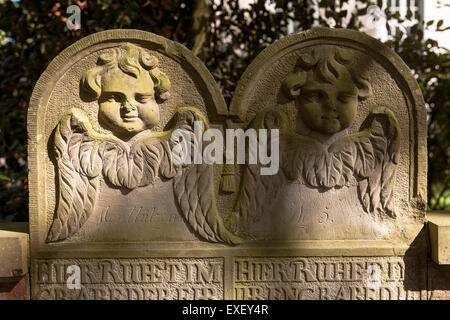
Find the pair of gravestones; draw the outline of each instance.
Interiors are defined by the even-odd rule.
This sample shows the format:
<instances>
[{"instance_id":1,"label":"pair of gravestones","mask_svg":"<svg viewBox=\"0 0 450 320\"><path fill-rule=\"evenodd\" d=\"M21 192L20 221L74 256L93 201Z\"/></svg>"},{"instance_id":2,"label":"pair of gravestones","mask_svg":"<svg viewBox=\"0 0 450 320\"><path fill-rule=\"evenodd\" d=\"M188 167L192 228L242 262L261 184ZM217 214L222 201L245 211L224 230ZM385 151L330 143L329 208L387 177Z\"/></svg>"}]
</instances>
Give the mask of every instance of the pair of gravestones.
<instances>
[{"instance_id":1,"label":"pair of gravestones","mask_svg":"<svg viewBox=\"0 0 450 320\"><path fill-rule=\"evenodd\" d=\"M178 44L147 32L132 30L114 30L97 33L80 40L55 58L36 84L28 112L32 298L37 299L418 299L426 297L426 251L422 234L426 204L426 113L421 92L409 69L396 54L376 40L355 31L319 28L285 37L264 50L247 69L239 83L229 109L208 70L190 51ZM249 163L251 145L247 145L245 163L179 162L173 151L184 138L175 135L178 129L194 137L197 123L201 133L210 127L224 133L230 129L278 129L278 136L269 135L270 154L278 151L279 161L276 174L260 175L264 165ZM187 149L199 146L184 136Z\"/></svg>"}]
</instances>

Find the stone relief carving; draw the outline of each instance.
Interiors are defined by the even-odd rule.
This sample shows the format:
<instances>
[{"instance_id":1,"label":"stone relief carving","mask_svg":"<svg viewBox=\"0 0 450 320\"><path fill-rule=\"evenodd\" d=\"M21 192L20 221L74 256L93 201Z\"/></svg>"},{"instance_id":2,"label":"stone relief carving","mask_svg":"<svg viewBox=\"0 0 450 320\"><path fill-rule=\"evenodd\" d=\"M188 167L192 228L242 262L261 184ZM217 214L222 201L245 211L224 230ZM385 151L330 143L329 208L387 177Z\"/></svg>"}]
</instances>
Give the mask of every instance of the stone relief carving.
<instances>
[{"instance_id":1,"label":"stone relief carving","mask_svg":"<svg viewBox=\"0 0 450 320\"><path fill-rule=\"evenodd\" d=\"M136 30L111 30L89 35L65 50L51 62L36 84L28 111L29 153L31 294L35 299L426 299L426 248L421 232L425 218L426 195L426 112L419 87L408 68L395 53L374 39L352 30L316 28L280 39L258 55L242 76L228 109L213 78L201 61L180 44L147 32ZM202 122L202 129L279 128L280 166L278 174L263 176L258 165L178 165L172 153L175 143L171 133L184 128L192 138L195 133L193 121ZM81 275L81 290L68 289L68 265L79 265Z\"/></svg>"},{"instance_id":2,"label":"stone relief carving","mask_svg":"<svg viewBox=\"0 0 450 320\"><path fill-rule=\"evenodd\" d=\"M228 231L224 225L215 203L212 166L204 165L176 165L172 158L172 148L180 141L175 141L170 134L177 129L185 129L193 135L195 121L201 121L205 130L209 125L207 120L198 109L186 107L179 108L163 132L151 131L160 121L160 114L158 102L169 98L170 82L167 76L157 68L158 60L143 49L131 44L125 44L99 56L97 66L87 71L81 80L81 93L92 99L97 100L99 107L98 119L101 126L110 130L113 134L105 134L95 130L86 113L78 108L72 108L69 113L62 117L55 131L54 146L57 162L59 189L57 209L46 242L62 241L78 232L93 212L99 191L99 185L101 177L113 188L122 188L129 190L153 184L158 175L166 179L173 179L174 193L181 212L189 226L204 240L232 244L238 243L240 239Z\"/></svg>"},{"instance_id":3,"label":"stone relief carving","mask_svg":"<svg viewBox=\"0 0 450 320\"><path fill-rule=\"evenodd\" d=\"M158 102L170 98L170 79L157 68L158 59L135 45L126 44L100 55L96 66L85 73L80 82L81 94L98 102L99 108L98 119L101 126L109 130L112 134L100 133L93 128L86 113L81 109L73 108L61 120L55 131L54 143L58 166L59 182L58 206L47 238L48 242L61 241L78 232L94 210L99 189L100 176L113 187L130 190L152 184L158 175L166 179L173 179L176 201L188 225L203 239L214 242L239 243L240 239L228 231L222 221L215 202L212 166L205 164L186 166L175 165L172 158L172 149L180 141L174 141L170 134L177 129L186 129L193 135L194 121L201 121L206 129L209 125L207 119L194 108L180 108L163 132L151 131L161 121ZM260 176L259 165L246 165L235 207L245 224L256 220L265 211L267 198L275 199L283 186L290 181L302 181L311 188L318 188L322 192L356 183L359 198L365 211L375 218L387 216L395 219L395 211L392 204L392 195L399 149L399 126L394 115L387 107L378 106L373 109L357 133L347 134L346 129L354 122L359 102L372 94L372 89L367 77L354 66L352 52L331 45L307 50L300 56L294 69L283 82L282 90L289 99L295 100L299 120L310 130L309 135L302 135L291 128L287 116L280 110L269 108L259 112L249 126L255 129L280 129L281 171L275 176Z\"/></svg>"},{"instance_id":4,"label":"stone relief carving","mask_svg":"<svg viewBox=\"0 0 450 320\"><path fill-rule=\"evenodd\" d=\"M360 72L361 68L353 64L354 59L351 50L326 45L307 50L301 54L293 71L287 76L282 85L283 92L289 99L293 99L298 113L297 118L309 131L308 135L301 134L292 128L287 115L281 110L274 108L267 108L257 114L250 124L251 129L280 129L280 172L275 176L259 176L259 165L246 165L234 210L239 213L242 222L247 225L257 221L267 208L267 198L276 199L286 184L297 181L325 193L330 190L356 184L358 196L364 210L375 219L392 218L396 217L393 201L393 188L395 181L399 154L400 130L396 117L387 106L374 106L357 133L348 134L346 130L353 122L358 110L358 103L372 94L372 89L367 76Z\"/></svg>"}]
</instances>

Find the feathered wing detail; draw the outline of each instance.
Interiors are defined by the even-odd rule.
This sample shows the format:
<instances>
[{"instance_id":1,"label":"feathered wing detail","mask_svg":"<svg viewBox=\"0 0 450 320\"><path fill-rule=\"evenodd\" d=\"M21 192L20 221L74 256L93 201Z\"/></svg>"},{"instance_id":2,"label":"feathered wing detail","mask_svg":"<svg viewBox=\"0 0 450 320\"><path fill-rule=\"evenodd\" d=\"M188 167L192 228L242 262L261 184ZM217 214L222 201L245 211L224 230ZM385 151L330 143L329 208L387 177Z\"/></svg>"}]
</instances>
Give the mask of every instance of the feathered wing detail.
<instances>
[{"instance_id":1,"label":"feathered wing detail","mask_svg":"<svg viewBox=\"0 0 450 320\"><path fill-rule=\"evenodd\" d=\"M393 188L395 181L399 152L399 141L400 129L394 114L387 107L377 107L372 111L363 124L361 131L341 138L328 147L313 139L302 136L292 132L288 135L292 148L286 147L284 153L285 161L281 164L288 179L295 180L300 178L311 187L328 189L350 185L354 180L358 185L358 196L365 211L375 217L378 216L387 215L393 218L396 216L392 201Z\"/></svg>"},{"instance_id":2,"label":"feathered wing detail","mask_svg":"<svg viewBox=\"0 0 450 320\"><path fill-rule=\"evenodd\" d=\"M47 242L61 241L76 233L80 229L91 214L94 208L96 202L99 184L99 175L101 171L102 161L100 153L101 149L105 147L105 143L113 143L114 139L105 139L106 136L97 133L93 130L85 113L78 109L72 109L70 114L64 116L56 128L54 140L56 157L58 168L58 175L59 191L57 209L47 238Z\"/></svg>"},{"instance_id":3,"label":"feathered wing detail","mask_svg":"<svg viewBox=\"0 0 450 320\"><path fill-rule=\"evenodd\" d=\"M174 181L174 189L176 198L184 218L192 229L203 239L212 242L221 242L233 245L239 244L243 241L228 230L225 226L216 206L216 200L214 196L212 166L205 164L193 165L183 170L182 174L175 176Z\"/></svg>"},{"instance_id":4,"label":"feathered wing detail","mask_svg":"<svg viewBox=\"0 0 450 320\"><path fill-rule=\"evenodd\" d=\"M157 174L162 146L158 145L159 139L151 138L157 134L152 133L148 134L146 139L142 139L144 143L137 143L133 150L123 141L111 135L101 134L93 129L86 113L80 109L74 108L61 119L55 131L54 141L58 172L58 184L59 182L57 208L47 238L47 242L62 241L78 232L92 213L94 209L99 189L100 173L110 183L115 186L133 189L140 185L146 185L152 182Z\"/></svg>"},{"instance_id":5,"label":"feathered wing detail","mask_svg":"<svg viewBox=\"0 0 450 320\"><path fill-rule=\"evenodd\" d=\"M214 187L214 181L213 166L206 164L190 164L192 165L178 166L178 172L174 179L174 191L176 199L182 214L189 226L203 239L212 242L220 242L235 245L243 241L227 229L217 208ZM200 113L194 109L188 108L181 108L178 114L176 129L184 129L191 137L190 145L187 146L193 148L194 121L201 121L204 127L209 125L206 120ZM172 146L178 142L170 140Z\"/></svg>"},{"instance_id":6,"label":"feathered wing detail","mask_svg":"<svg viewBox=\"0 0 450 320\"><path fill-rule=\"evenodd\" d=\"M239 190L234 207L234 211L239 213L239 220L241 225L248 225L259 220L267 208L267 199L276 199L282 186L286 182L286 178L280 169L275 175L261 175L261 164L250 164L246 163L244 167ZM251 123L249 127L256 130L263 129L276 129L280 130L280 144L286 135L289 135L287 118L285 114L275 109L267 109L257 115ZM266 145L271 145L270 138ZM280 155L282 154L280 149Z\"/></svg>"},{"instance_id":7,"label":"feathered wing detail","mask_svg":"<svg viewBox=\"0 0 450 320\"><path fill-rule=\"evenodd\" d=\"M396 215L392 201L399 154L399 145L400 127L392 111L385 107L377 107L369 116L366 120L363 126L363 130L355 141L355 144L358 151L357 158L354 169L356 175L363 179L358 184L358 194L363 207L366 212L381 216L385 214L395 219Z\"/></svg>"},{"instance_id":8,"label":"feathered wing detail","mask_svg":"<svg viewBox=\"0 0 450 320\"><path fill-rule=\"evenodd\" d=\"M150 133L145 135L135 142L129 149L125 148L117 148L117 146L110 143L105 145L103 152L103 175L111 184L117 187L124 187L131 190L141 186L146 186L153 183L158 175L162 160L167 161L167 159L163 158L164 152L163 144L167 144L158 133Z\"/></svg>"},{"instance_id":9,"label":"feathered wing detail","mask_svg":"<svg viewBox=\"0 0 450 320\"><path fill-rule=\"evenodd\" d=\"M173 178L179 169L179 174L174 181L174 190L178 204L188 224L205 240L233 244L239 243L240 239L227 230L218 211L214 194L213 174L212 167L208 165L194 165L187 167L176 167L172 158L172 149L176 142L170 136L175 129L185 129L193 134L194 120L207 125L205 117L195 109L181 108L175 116L176 124L168 131L147 133L138 138L130 146L121 140L111 135L100 134L93 129L85 112L79 109L72 109L70 113L62 118L55 131L55 149L59 179L59 192L57 209L48 235L47 242L61 241L78 232L94 210L98 192L100 174L112 185L119 188L133 189L153 183L158 175L168 179Z\"/></svg>"},{"instance_id":10,"label":"feathered wing detail","mask_svg":"<svg viewBox=\"0 0 450 320\"><path fill-rule=\"evenodd\" d=\"M275 199L283 184L287 180L294 181L299 179L311 187L328 189L346 186L357 183L358 196L365 211L375 217L385 215L395 218L392 199L398 161L400 128L394 115L387 107L378 107L373 110L364 123L361 131L341 138L328 146L312 138L300 135L289 128L285 113L271 109L256 116L252 128L269 128L268 121L277 122L281 130L280 143L280 161L283 175L279 174L275 176L260 176L258 165L245 165L244 172L235 208L247 224L256 221L267 207L266 198Z\"/></svg>"}]
</instances>

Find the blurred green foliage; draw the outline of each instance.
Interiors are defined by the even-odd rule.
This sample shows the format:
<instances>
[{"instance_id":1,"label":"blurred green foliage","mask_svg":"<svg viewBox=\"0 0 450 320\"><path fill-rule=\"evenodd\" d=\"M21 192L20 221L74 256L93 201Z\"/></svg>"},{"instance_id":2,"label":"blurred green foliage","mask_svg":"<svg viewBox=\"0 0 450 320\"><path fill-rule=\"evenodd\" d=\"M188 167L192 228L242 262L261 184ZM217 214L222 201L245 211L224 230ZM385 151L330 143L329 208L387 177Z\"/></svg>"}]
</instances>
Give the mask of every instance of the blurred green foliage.
<instances>
[{"instance_id":1,"label":"blurred green foliage","mask_svg":"<svg viewBox=\"0 0 450 320\"><path fill-rule=\"evenodd\" d=\"M204 31L204 42L199 55L216 79L228 103L238 80L251 61L266 47L289 33L309 29L317 25L358 29L362 27L360 16L366 14L370 1L362 1L357 10L353 12L343 9L346 1L320 0L318 4L323 13L319 16L311 0L257 0L247 8L240 8L237 1L214 0L209 5L209 13L203 15L204 29L193 28L193 21L198 14L195 9L200 1L178 0L146 0L128 1L120 0L46 1L25 0L15 1L0 0L0 219L26 221L28 217L26 113L33 86L50 61L65 48L86 35L106 29L127 28L146 30L179 42L191 48L194 44L196 33ZM387 45L397 52L414 72L421 88L428 108L429 118L429 208L450 210L450 159L449 132L450 102L448 98L450 89L449 51L439 50L436 42L423 36L423 28L442 28L442 21L426 24L417 24L408 30L398 29ZM81 29L68 31L66 8L73 3L82 9ZM393 15L387 9L386 18L402 21L398 14Z\"/></svg>"}]
</instances>

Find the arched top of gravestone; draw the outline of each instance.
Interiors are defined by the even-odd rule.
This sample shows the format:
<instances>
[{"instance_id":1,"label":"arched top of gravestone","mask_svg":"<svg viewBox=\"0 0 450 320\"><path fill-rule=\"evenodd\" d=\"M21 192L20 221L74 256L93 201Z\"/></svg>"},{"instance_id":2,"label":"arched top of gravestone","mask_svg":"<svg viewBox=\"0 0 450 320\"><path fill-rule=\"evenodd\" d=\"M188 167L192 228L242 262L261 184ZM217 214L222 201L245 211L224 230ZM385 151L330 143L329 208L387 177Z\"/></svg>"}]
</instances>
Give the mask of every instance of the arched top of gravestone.
<instances>
[{"instance_id":1,"label":"arched top of gravestone","mask_svg":"<svg viewBox=\"0 0 450 320\"><path fill-rule=\"evenodd\" d=\"M356 120L349 130L355 132L369 112L370 108L376 105L384 105L389 107L397 117L404 132L405 143L410 146L409 152L410 157L409 166L411 197L419 196L422 208L426 197L426 166L427 161L426 140L426 111L421 91L411 71L397 54L379 41L363 33L345 29L316 28L306 31L289 35L272 44L260 53L247 68L239 81L230 106L230 113L238 117L242 122L249 123L262 109L275 107L280 109L294 106L294 102L286 97L286 92L283 88L290 74L299 68L300 55L319 54L318 51L328 51L340 48L351 53L354 67L358 73L365 74L372 87L371 97L362 103L358 108ZM294 124L296 116L293 111L290 119Z\"/></svg>"},{"instance_id":2,"label":"arched top of gravestone","mask_svg":"<svg viewBox=\"0 0 450 320\"><path fill-rule=\"evenodd\" d=\"M404 93L410 95L413 101L417 116L417 120L421 125L425 125L426 121L426 112L422 93L410 69L396 53L376 39L357 31L345 29L326 28L320 27L298 33L289 35L272 44L261 52L252 62L247 68L239 81L231 102L230 110L233 115L238 115L241 120L246 119L246 113L249 107L248 100L249 96L256 93L256 86L266 72L268 68L274 65L278 65L285 57L294 52L310 47L330 44L344 47L348 47L368 54L390 72L404 89L409 91Z\"/></svg>"},{"instance_id":3,"label":"arched top of gravestone","mask_svg":"<svg viewBox=\"0 0 450 320\"><path fill-rule=\"evenodd\" d=\"M200 95L209 117L213 119L217 116L226 116L228 112L224 99L214 79L201 61L190 50L178 43L146 31L130 29L104 30L81 39L61 52L58 56L54 58L36 83L30 102L28 124L35 123L34 114L47 103L57 81L71 68L75 65L79 65L86 57L102 50L119 46L124 43L134 44L164 57L164 61L160 61L158 67L168 74L172 84L171 91L183 91L182 88L177 88L176 84L188 79L181 78L185 75L176 74L177 70L172 66L163 65L166 59L173 64L178 64L188 76Z\"/></svg>"}]
</instances>

